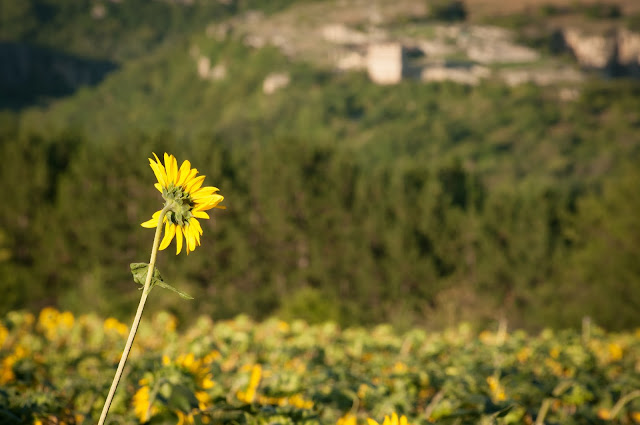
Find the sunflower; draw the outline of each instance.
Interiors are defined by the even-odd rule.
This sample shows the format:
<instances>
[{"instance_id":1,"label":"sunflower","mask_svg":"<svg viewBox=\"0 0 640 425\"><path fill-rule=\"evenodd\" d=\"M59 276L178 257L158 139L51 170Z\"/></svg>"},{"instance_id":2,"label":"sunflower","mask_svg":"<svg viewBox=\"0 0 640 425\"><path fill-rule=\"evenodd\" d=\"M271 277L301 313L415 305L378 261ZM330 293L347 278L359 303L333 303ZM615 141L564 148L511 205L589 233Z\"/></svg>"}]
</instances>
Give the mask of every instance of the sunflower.
<instances>
[{"instance_id":1,"label":"sunflower","mask_svg":"<svg viewBox=\"0 0 640 425\"><path fill-rule=\"evenodd\" d=\"M186 159L179 168L175 156L164 153L164 166L154 152L155 161L149 157L150 165L158 181L154 186L161 192L165 202L165 208L169 207L163 219L165 226L163 239L159 247L160 251L167 248L175 236L176 242L176 255L181 252L184 238L187 254L200 244L200 237L203 232L198 219L210 219L209 215L205 211L214 208L225 208L217 205L225 198L217 193L219 189L211 186L202 187L205 176L197 176L198 172L196 168L191 168L190 162ZM157 228L161 209L153 214L152 218L140 225L147 228Z\"/></svg>"},{"instance_id":2,"label":"sunflower","mask_svg":"<svg viewBox=\"0 0 640 425\"><path fill-rule=\"evenodd\" d=\"M387 416L385 416L384 421L382 425L410 425L407 420L406 416L402 415L403 416L398 417L398 415L394 412L391 417ZM367 421L367 425L379 425L378 422L368 417Z\"/></svg>"}]
</instances>

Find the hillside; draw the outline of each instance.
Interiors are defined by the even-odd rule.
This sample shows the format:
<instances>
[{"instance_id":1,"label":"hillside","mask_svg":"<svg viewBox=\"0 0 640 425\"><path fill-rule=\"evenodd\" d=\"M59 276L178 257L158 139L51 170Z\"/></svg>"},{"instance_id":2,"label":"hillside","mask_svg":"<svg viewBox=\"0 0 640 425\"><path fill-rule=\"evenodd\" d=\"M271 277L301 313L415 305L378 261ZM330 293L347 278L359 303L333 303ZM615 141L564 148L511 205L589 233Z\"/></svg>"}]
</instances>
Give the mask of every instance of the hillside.
<instances>
[{"instance_id":1,"label":"hillside","mask_svg":"<svg viewBox=\"0 0 640 425\"><path fill-rule=\"evenodd\" d=\"M638 62L620 62L621 34L634 34L638 10L631 2L587 4L529 2L527 8L492 15L490 1L469 1L462 17L459 2L348 1L111 2L3 2L2 40L18 57L0 65L1 74L21 83L0 113L0 178L11 187L11 208L0 211L0 278L4 309L50 306L126 317L136 298L127 264L147 258L148 234L138 226L159 203L146 157L166 151L193 162L224 194L228 209L206 224L202 248L187 259L165 255L160 268L197 299L188 305L162 299L155 308L171 308L182 318L197 312L220 318L243 313L262 319L269 316L357 324L389 322L401 327L416 325L437 328L468 319L484 323L505 318L516 327L577 326L584 315L613 330L638 326L637 209L640 205L636 185L640 155L640 84L633 76ZM556 51L548 42L580 33L617 52L600 67L588 66L568 46ZM369 61L381 47L393 53L387 70L400 78L377 82ZM77 71L98 66L97 75Z\"/></svg>"}]
</instances>

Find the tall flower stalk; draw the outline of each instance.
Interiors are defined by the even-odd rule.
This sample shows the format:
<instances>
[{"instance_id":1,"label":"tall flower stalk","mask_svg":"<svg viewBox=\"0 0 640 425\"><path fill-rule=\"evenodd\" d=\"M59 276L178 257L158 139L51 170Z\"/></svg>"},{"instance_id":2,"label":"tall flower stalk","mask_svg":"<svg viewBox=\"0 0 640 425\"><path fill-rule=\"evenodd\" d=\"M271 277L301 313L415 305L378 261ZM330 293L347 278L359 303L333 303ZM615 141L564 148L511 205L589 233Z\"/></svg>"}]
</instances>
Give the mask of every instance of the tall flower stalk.
<instances>
[{"instance_id":1,"label":"tall flower stalk","mask_svg":"<svg viewBox=\"0 0 640 425\"><path fill-rule=\"evenodd\" d=\"M185 298L192 298L164 282L155 266L158 251L166 248L175 237L176 243L176 256L182 251L183 237L187 254L200 245L200 238L203 232L197 219L210 219L206 211L213 208L225 208L218 205L224 198L215 187L202 187L205 176L197 176L197 170L186 159L178 169L176 157L165 153L163 165L154 153L154 159L149 158L150 165L158 181L154 186L160 191L165 202L164 207L155 213L151 219L141 224L145 228L156 228L149 264L135 263L130 265L136 282L141 283L141 274L145 276L141 297L128 338L100 417L98 425L104 424L133 343L150 290L156 285L173 290ZM159 242L164 223L164 238Z\"/></svg>"}]
</instances>

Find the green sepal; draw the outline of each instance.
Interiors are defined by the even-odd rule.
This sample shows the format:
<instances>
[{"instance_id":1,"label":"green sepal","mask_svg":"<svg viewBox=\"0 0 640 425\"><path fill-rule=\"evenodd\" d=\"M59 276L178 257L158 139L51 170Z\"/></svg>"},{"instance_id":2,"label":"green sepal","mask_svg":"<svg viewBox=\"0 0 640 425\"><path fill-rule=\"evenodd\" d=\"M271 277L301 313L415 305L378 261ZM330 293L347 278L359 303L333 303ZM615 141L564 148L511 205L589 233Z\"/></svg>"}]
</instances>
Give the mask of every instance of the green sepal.
<instances>
[{"instance_id":1,"label":"green sepal","mask_svg":"<svg viewBox=\"0 0 640 425\"><path fill-rule=\"evenodd\" d=\"M154 267L154 272L150 282L149 291L156 285L163 288L170 290L176 293L184 299L194 299L191 296L177 289L164 281L158 269ZM148 263L131 263L130 266L134 281L144 287L148 271Z\"/></svg>"}]
</instances>

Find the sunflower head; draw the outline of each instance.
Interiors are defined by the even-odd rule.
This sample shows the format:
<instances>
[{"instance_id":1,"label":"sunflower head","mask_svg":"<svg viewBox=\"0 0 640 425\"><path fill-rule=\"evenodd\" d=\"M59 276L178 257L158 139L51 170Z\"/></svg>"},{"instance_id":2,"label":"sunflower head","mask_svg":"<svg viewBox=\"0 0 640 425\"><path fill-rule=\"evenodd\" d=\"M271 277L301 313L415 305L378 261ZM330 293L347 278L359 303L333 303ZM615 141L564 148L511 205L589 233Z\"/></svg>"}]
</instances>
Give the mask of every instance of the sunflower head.
<instances>
[{"instance_id":1,"label":"sunflower head","mask_svg":"<svg viewBox=\"0 0 640 425\"><path fill-rule=\"evenodd\" d=\"M172 155L164 153L164 165L154 152L154 159L149 158L150 165L158 181L155 186L162 194L167 210L162 222L165 224L164 236L159 249L164 250L175 237L176 241L176 254L181 253L184 238L187 254L200 244L200 238L202 230L198 219L210 219L206 211L213 208L225 208L217 205L225 198L217 193L219 189L211 186L202 186L205 176L197 176L198 170L191 167L190 161L185 160L178 169L176 158ZM141 225L151 229L157 227L161 209L153 214L152 218Z\"/></svg>"}]
</instances>

